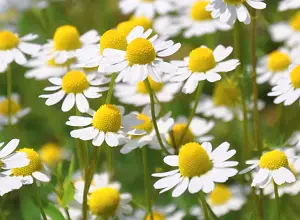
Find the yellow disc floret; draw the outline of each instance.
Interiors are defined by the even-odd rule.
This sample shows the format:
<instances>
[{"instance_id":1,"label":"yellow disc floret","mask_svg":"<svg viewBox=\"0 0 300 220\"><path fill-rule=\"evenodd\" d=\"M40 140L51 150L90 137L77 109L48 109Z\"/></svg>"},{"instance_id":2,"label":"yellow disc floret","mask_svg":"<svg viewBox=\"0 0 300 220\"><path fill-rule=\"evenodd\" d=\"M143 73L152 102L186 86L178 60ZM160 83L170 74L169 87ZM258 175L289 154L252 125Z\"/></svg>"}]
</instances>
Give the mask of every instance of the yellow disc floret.
<instances>
[{"instance_id":1,"label":"yellow disc floret","mask_svg":"<svg viewBox=\"0 0 300 220\"><path fill-rule=\"evenodd\" d=\"M214 57L213 52L211 49L204 47L200 48L199 48L192 50L189 56L189 65L188 63L189 70L190 70L195 73L198 72L205 72L209 70L210 70L216 66L216 62Z\"/></svg>"},{"instance_id":2,"label":"yellow disc floret","mask_svg":"<svg viewBox=\"0 0 300 220\"><path fill-rule=\"evenodd\" d=\"M150 117L144 114L138 114L137 117L138 120L142 121L142 123L134 127L134 128L146 131L148 133L150 133L152 130L153 129L153 125L152 121Z\"/></svg>"},{"instance_id":3,"label":"yellow disc floret","mask_svg":"<svg viewBox=\"0 0 300 220\"><path fill-rule=\"evenodd\" d=\"M54 166L59 162L62 160L63 156L63 149L56 144L54 143L48 143L44 145L43 145L40 150L40 156L42 161L46 164L50 166Z\"/></svg>"},{"instance_id":4,"label":"yellow disc floret","mask_svg":"<svg viewBox=\"0 0 300 220\"><path fill-rule=\"evenodd\" d=\"M115 216L120 203L120 195L119 191L113 188L107 187L103 188L101 188L93 192L90 196L88 203L90 211L95 215L100 217L109 218Z\"/></svg>"},{"instance_id":5,"label":"yellow disc floret","mask_svg":"<svg viewBox=\"0 0 300 220\"><path fill-rule=\"evenodd\" d=\"M152 22L148 18L141 16L143 17L133 17L128 21L121 22L117 27L117 31L118 31L124 35L127 36L135 27L140 26L141 26L146 30L150 29L152 26Z\"/></svg>"},{"instance_id":6,"label":"yellow disc floret","mask_svg":"<svg viewBox=\"0 0 300 220\"><path fill-rule=\"evenodd\" d=\"M143 30L147 30L151 28L152 26L152 21L148 18L144 16L140 16L142 17L133 17L129 20L132 21L138 26L141 26L145 29Z\"/></svg>"},{"instance_id":7,"label":"yellow disc floret","mask_svg":"<svg viewBox=\"0 0 300 220\"><path fill-rule=\"evenodd\" d=\"M182 176L186 177L190 177L199 176L206 173L210 170L212 169L212 163L210 160L209 156L206 151L199 143L191 142L182 146L179 153L179 169Z\"/></svg>"},{"instance_id":8,"label":"yellow disc floret","mask_svg":"<svg viewBox=\"0 0 300 220\"><path fill-rule=\"evenodd\" d=\"M245 0L224 0L227 4L236 5L237 5L241 4L245 2Z\"/></svg>"},{"instance_id":9,"label":"yellow disc floret","mask_svg":"<svg viewBox=\"0 0 300 220\"><path fill-rule=\"evenodd\" d=\"M134 40L128 45L126 52L126 56L130 66L135 65L133 64L143 65L152 63L155 59L156 57L156 53L152 44L149 40L142 38L138 38Z\"/></svg>"},{"instance_id":10,"label":"yellow disc floret","mask_svg":"<svg viewBox=\"0 0 300 220\"><path fill-rule=\"evenodd\" d=\"M117 132L120 130L121 126L121 113L118 107L114 105L110 104L107 104L103 105L98 109L93 118L93 126L99 130L105 132Z\"/></svg>"},{"instance_id":11,"label":"yellow disc floret","mask_svg":"<svg viewBox=\"0 0 300 220\"><path fill-rule=\"evenodd\" d=\"M278 168L284 167L288 168L289 165L287 157L284 153L279 150L273 150L262 155L260 159L259 166L266 169L273 170L280 169Z\"/></svg>"},{"instance_id":12,"label":"yellow disc floret","mask_svg":"<svg viewBox=\"0 0 300 220\"><path fill-rule=\"evenodd\" d=\"M15 48L16 48L19 43L19 38L13 33L9 31L0 31L0 50L9 50Z\"/></svg>"},{"instance_id":13,"label":"yellow disc floret","mask_svg":"<svg viewBox=\"0 0 300 220\"><path fill-rule=\"evenodd\" d=\"M184 145L195 140L195 136L191 130L192 129L188 128L185 134L185 135L182 140L181 143L179 143L184 132L187 126L186 124L182 123L178 123L173 126L172 130L174 137L175 145L178 147L182 145ZM172 144L172 141L170 136L168 139L168 143L171 144Z\"/></svg>"},{"instance_id":14,"label":"yellow disc floret","mask_svg":"<svg viewBox=\"0 0 300 220\"><path fill-rule=\"evenodd\" d=\"M216 84L216 85L213 92L213 101L216 106L226 106L230 107L235 105L239 100L241 95L241 92L239 88L233 86L235 85L230 81L229 80L230 85L226 85L225 83L221 82Z\"/></svg>"},{"instance_id":15,"label":"yellow disc floret","mask_svg":"<svg viewBox=\"0 0 300 220\"><path fill-rule=\"evenodd\" d=\"M300 65L298 65L291 71L290 76L291 81L294 88L300 88Z\"/></svg>"},{"instance_id":16,"label":"yellow disc floret","mask_svg":"<svg viewBox=\"0 0 300 220\"><path fill-rule=\"evenodd\" d=\"M153 220L165 220L166 219L164 215L164 214L161 213L156 211L154 211L152 212ZM150 214L148 214L145 219L146 220L151 220L152 219Z\"/></svg>"},{"instance_id":17,"label":"yellow disc floret","mask_svg":"<svg viewBox=\"0 0 300 220\"><path fill-rule=\"evenodd\" d=\"M196 1L191 8L190 15L193 20L199 21L208 20L212 19L211 12L207 11L206 10L206 6L210 3L207 1Z\"/></svg>"},{"instance_id":18,"label":"yellow disc floret","mask_svg":"<svg viewBox=\"0 0 300 220\"><path fill-rule=\"evenodd\" d=\"M290 21L290 25L295 31L299 31L300 29L300 11L298 11L292 18Z\"/></svg>"},{"instance_id":19,"label":"yellow disc floret","mask_svg":"<svg viewBox=\"0 0 300 220\"><path fill-rule=\"evenodd\" d=\"M9 113L9 101L10 100L6 99L0 103L0 115L2 115L7 116ZM21 109L20 105L13 100L10 101L11 110L12 111L10 111L12 115L14 115L21 110Z\"/></svg>"},{"instance_id":20,"label":"yellow disc floret","mask_svg":"<svg viewBox=\"0 0 300 220\"><path fill-rule=\"evenodd\" d=\"M290 59L289 55L283 52L278 51L274 51L269 55L268 62L268 67L271 71L276 72L282 71L287 69L291 63L291 59Z\"/></svg>"},{"instance_id":21,"label":"yellow disc floret","mask_svg":"<svg viewBox=\"0 0 300 220\"><path fill-rule=\"evenodd\" d=\"M65 25L56 29L53 40L54 40L54 46L56 50L65 50L67 51L79 49L81 46L80 35L76 27L69 25Z\"/></svg>"},{"instance_id":22,"label":"yellow disc floret","mask_svg":"<svg viewBox=\"0 0 300 220\"><path fill-rule=\"evenodd\" d=\"M40 157L40 156L35 150L27 148L24 148L20 150L17 152L22 152L27 154L27 157L29 160L30 161L28 165L24 167L20 168L16 168L12 169L12 171L13 175L18 176L28 176L37 171L40 171L42 168L43 167L41 158Z\"/></svg>"},{"instance_id":23,"label":"yellow disc floret","mask_svg":"<svg viewBox=\"0 0 300 220\"><path fill-rule=\"evenodd\" d=\"M86 76L82 71L81 71L74 70L70 71L63 77L62 82L62 89L67 93L81 93L88 88L89 88L89 83Z\"/></svg>"},{"instance_id":24,"label":"yellow disc floret","mask_svg":"<svg viewBox=\"0 0 300 220\"><path fill-rule=\"evenodd\" d=\"M127 41L125 35L116 30L107 30L102 36L100 40L100 53L102 54L105 48L106 49L114 49L121 50L125 51L127 47Z\"/></svg>"},{"instance_id":25,"label":"yellow disc floret","mask_svg":"<svg viewBox=\"0 0 300 220\"><path fill-rule=\"evenodd\" d=\"M231 199L232 195L230 188L223 184L216 184L215 188L211 193L210 192L209 199L212 204L217 206L225 204Z\"/></svg>"},{"instance_id":26,"label":"yellow disc floret","mask_svg":"<svg viewBox=\"0 0 300 220\"><path fill-rule=\"evenodd\" d=\"M151 77L148 76L148 79L153 92L157 92L161 91L161 90L163 87L163 83L159 83L154 81ZM145 82L141 81L143 82L138 82L136 88L137 92L140 93L144 94L148 94L148 90L145 84Z\"/></svg>"}]
</instances>

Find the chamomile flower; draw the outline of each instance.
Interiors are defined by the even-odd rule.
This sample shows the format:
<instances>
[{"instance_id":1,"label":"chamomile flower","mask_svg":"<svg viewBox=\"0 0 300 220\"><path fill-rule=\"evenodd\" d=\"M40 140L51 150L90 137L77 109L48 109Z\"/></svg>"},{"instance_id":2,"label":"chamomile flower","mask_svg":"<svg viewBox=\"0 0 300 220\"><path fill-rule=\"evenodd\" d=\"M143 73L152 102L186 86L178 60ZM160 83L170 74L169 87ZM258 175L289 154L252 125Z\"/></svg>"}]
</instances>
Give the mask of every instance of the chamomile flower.
<instances>
[{"instance_id":1,"label":"chamomile flower","mask_svg":"<svg viewBox=\"0 0 300 220\"><path fill-rule=\"evenodd\" d=\"M54 35L53 40L48 40L48 43L43 46L40 54L44 56L46 55L50 59L54 59L55 63L62 64L66 62L70 59L75 58L76 54L76 50L82 48L89 47L98 43L100 37L99 37L98 33L94 30L89 31L84 34L81 37L76 27L69 25L65 25L57 28Z\"/></svg>"},{"instance_id":2,"label":"chamomile flower","mask_svg":"<svg viewBox=\"0 0 300 220\"><path fill-rule=\"evenodd\" d=\"M276 149L276 150L269 151L265 153L261 156L259 160L250 160L245 163L251 166L240 172L241 175L257 168L258 172L254 174L254 176L251 187L265 188L271 183L272 179L277 185L281 185L285 183L292 183L296 181L296 179L293 173L289 167L289 163L287 155L281 151Z\"/></svg>"},{"instance_id":3,"label":"chamomile flower","mask_svg":"<svg viewBox=\"0 0 300 220\"><path fill-rule=\"evenodd\" d=\"M271 85L275 85L278 80L284 76L288 74L289 67L293 60L288 50L284 48L279 48L281 49L276 50L260 59L257 68L257 72L258 76L257 79L257 83L261 84L267 82L271 83L269 84Z\"/></svg>"},{"instance_id":4,"label":"chamomile flower","mask_svg":"<svg viewBox=\"0 0 300 220\"><path fill-rule=\"evenodd\" d=\"M245 1L251 8L258 9L262 9L266 8L266 3L263 2L263 0L213 0L206 8L206 10L211 11L211 14L213 18L219 18L220 20L221 21L226 23L230 25L233 25L237 19L245 24L250 24L251 22L251 17L247 8L245 4Z\"/></svg>"},{"instance_id":5,"label":"chamomile flower","mask_svg":"<svg viewBox=\"0 0 300 220\"><path fill-rule=\"evenodd\" d=\"M138 26L142 26L145 30L152 28L152 20L144 16L139 17L135 17L133 16L130 20L122 22L117 25L117 30L125 36L127 36L134 28Z\"/></svg>"},{"instance_id":6,"label":"chamomile flower","mask_svg":"<svg viewBox=\"0 0 300 220\"><path fill-rule=\"evenodd\" d=\"M120 1L119 5L122 12L122 13L127 14L134 13L134 16L138 17L141 16L145 16L151 19L157 14L155 13L162 14L166 14L174 10L174 7L173 0L120 0Z\"/></svg>"},{"instance_id":7,"label":"chamomile flower","mask_svg":"<svg viewBox=\"0 0 300 220\"><path fill-rule=\"evenodd\" d=\"M173 15L163 15L165 16L160 16L154 20L153 24L153 28L155 32L159 34L161 36L165 36L168 38L174 37L180 34L182 28L181 25L178 25L178 18Z\"/></svg>"},{"instance_id":8,"label":"chamomile flower","mask_svg":"<svg viewBox=\"0 0 300 220\"><path fill-rule=\"evenodd\" d=\"M300 96L300 65L292 64L289 68L289 75L286 76L278 80L276 84L277 85L272 88L272 92L268 93L268 96L276 96L275 100L274 98L274 103L277 104L284 103L285 106L288 106L292 104L298 100Z\"/></svg>"},{"instance_id":9,"label":"chamomile flower","mask_svg":"<svg viewBox=\"0 0 300 220\"><path fill-rule=\"evenodd\" d=\"M134 119L139 121L139 124L132 127L132 131L128 133L128 137L127 137L125 145L122 147L120 152L123 154L127 154L136 149L141 148L147 145L152 149L161 150L161 147L159 146L155 131L153 125L152 117L151 112L150 105L146 105L141 113L135 112L131 113ZM170 112L164 116L158 119L157 123L160 135L167 134L170 130L174 122L174 121L170 116ZM159 112L159 107L155 105L157 115Z\"/></svg>"},{"instance_id":10,"label":"chamomile flower","mask_svg":"<svg viewBox=\"0 0 300 220\"><path fill-rule=\"evenodd\" d=\"M155 177L161 177L162 179L158 180L154 185L154 189L161 189L160 194L175 187L172 193L172 197L177 197L183 194L188 189L189 192L193 194L198 192L201 190L205 193L209 193L213 191L215 187L215 183L223 183L227 181L229 177L236 175L238 171L234 167L239 163L235 161L227 161L237 152L233 150L228 151L230 144L225 142L220 145L214 150L212 152L212 146L208 141L201 144L195 142L191 142L182 146L179 152L179 155L166 156L163 161L170 166L174 167L178 167L178 169L163 173L156 173L151 175Z\"/></svg>"},{"instance_id":11,"label":"chamomile flower","mask_svg":"<svg viewBox=\"0 0 300 220\"><path fill-rule=\"evenodd\" d=\"M19 178L10 176L12 169L26 167L29 163L29 159L28 159L26 154L22 152L14 152L17 147L19 143L19 139L13 139L3 147L4 143L4 142L0 143L0 147L2 147L0 150L0 169L2 173L0 173L0 196L2 196L7 193L13 190L18 189L22 186L22 184Z\"/></svg>"},{"instance_id":12,"label":"chamomile flower","mask_svg":"<svg viewBox=\"0 0 300 220\"><path fill-rule=\"evenodd\" d=\"M18 123L19 120L25 116L30 112L30 108L22 108L20 105L20 99L19 95L15 94L12 94L10 102L6 97L2 96L0 96L0 124L3 125L7 125L9 121L9 103L11 106L11 123L14 124Z\"/></svg>"},{"instance_id":13,"label":"chamomile flower","mask_svg":"<svg viewBox=\"0 0 300 220\"><path fill-rule=\"evenodd\" d=\"M71 116L66 124L70 126L79 127L86 127L80 129L74 130L70 133L73 138L78 138L82 140L92 140L92 144L95 146L101 146L104 141L111 147L119 146L120 142L124 137L124 133L130 132L132 127L139 125L140 121L131 115L123 116L125 110L123 107L110 104L103 104L96 112L90 109L86 112L92 117Z\"/></svg>"},{"instance_id":14,"label":"chamomile flower","mask_svg":"<svg viewBox=\"0 0 300 220\"><path fill-rule=\"evenodd\" d=\"M191 0L187 6L182 11L178 18L176 18L178 24L177 25L181 26L184 30L183 35L184 37L189 38L196 36L201 36L206 34L210 34L214 33L219 30L222 31L226 31L231 29L231 26L218 20L219 19L213 19L210 12L206 10L206 6L211 2L208 0Z\"/></svg>"},{"instance_id":15,"label":"chamomile flower","mask_svg":"<svg viewBox=\"0 0 300 220\"><path fill-rule=\"evenodd\" d=\"M143 106L147 104L150 104L150 98L149 93L145 84L146 83L142 81L137 83L132 84L128 83L120 83L115 86L115 96L119 98L120 102L127 104L131 104L137 106ZM182 84L180 83L170 83L168 79L170 77L164 77L162 78L162 82L156 82L149 76L148 75L148 79L153 92L154 92L159 102L168 102L174 99L174 98L176 94L180 89Z\"/></svg>"},{"instance_id":16,"label":"chamomile flower","mask_svg":"<svg viewBox=\"0 0 300 220\"><path fill-rule=\"evenodd\" d=\"M38 35L30 34L20 37L14 33L4 30L0 32L0 69L3 73L6 69L8 64L12 63L14 60L17 64L22 65L26 64L27 60L24 54L24 53L30 55L36 55L37 53L40 49L40 45L36 44L30 43L29 42L38 38Z\"/></svg>"},{"instance_id":17,"label":"chamomile flower","mask_svg":"<svg viewBox=\"0 0 300 220\"><path fill-rule=\"evenodd\" d=\"M163 58L167 57L177 52L181 46L180 42L175 44L172 40L167 41L160 39L155 35L149 39L147 38L152 34L152 29L148 29L145 33L143 27L139 26L132 30L126 39L128 44L126 51L121 50L109 49L104 49L104 55L107 60L107 65L103 71L109 74L115 72L119 72L119 73L116 79L117 82L121 81L126 82L134 83L142 81L146 79L148 75L156 82L160 82L162 73L171 73L176 71L176 66L169 63L163 60Z\"/></svg>"},{"instance_id":18,"label":"chamomile flower","mask_svg":"<svg viewBox=\"0 0 300 220\"><path fill-rule=\"evenodd\" d=\"M300 8L300 2L297 0L282 0L279 2L278 9L280 11L284 11L289 10L296 9Z\"/></svg>"},{"instance_id":19,"label":"chamomile flower","mask_svg":"<svg viewBox=\"0 0 300 220\"><path fill-rule=\"evenodd\" d=\"M132 198L129 193L120 193L121 184L117 182L110 183L109 176L106 172L101 174L95 174L92 181L92 184L89 190L88 200L88 204L89 210L93 216L98 217L104 218L110 220L114 219L114 217L118 217L120 219L125 219L125 216L131 214L132 208L129 203L130 203ZM84 187L84 181L78 181L75 185L76 192L75 194L75 198L79 203L83 203L82 202Z\"/></svg>"},{"instance_id":20,"label":"chamomile flower","mask_svg":"<svg viewBox=\"0 0 300 220\"><path fill-rule=\"evenodd\" d=\"M174 64L178 65L178 69L171 81L180 82L187 80L182 90L184 93L189 94L194 92L197 86L199 81L206 80L210 82L215 82L221 80L221 76L218 72L229 72L233 70L240 64L238 59L231 59L226 61L222 61L225 59L232 53L233 49L231 46L226 48L222 45L218 45L214 51L204 46L202 46L191 51L189 57L187 57L182 61L173 61L173 65Z\"/></svg>"},{"instance_id":21,"label":"chamomile flower","mask_svg":"<svg viewBox=\"0 0 300 220\"><path fill-rule=\"evenodd\" d=\"M55 143L50 142L41 146L39 152L41 159L46 165L50 167L54 167L60 162L65 159L67 159L70 154L66 149L62 147Z\"/></svg>"},{"instance_id":22,"label":"chamomile flower","mask_svg":"<svg viewBox=\"0 0 300 220\"><path fill-rule=\"evenodd\" d=\"M185 215L185 213L181 210L176 210L176 206L174 205L168 205L166 206L154 206L152 209L153 220L182 220ZM139 219L151 220L151 216L148 214L147 214L145 210L144 210L139 209L134 212L133 216L126 218L126 220L141 220Z\"/></svg>"},{"instance_id":23,"label":"chamomile flower","mask_svg":"<svg viewBox=\"0 0 300 220\"><path fill-rule=\"evenodd\" d=\"M236 211L240 210L247 200L245 196L241 187L237 185L228 186L223 184L216 184L216 186L214 190L208 195L206 200L215 215L219 217L225 215L231 211ZM194 216L202 216L202 210L198 207L193 207L191 210L191 214Z\"/></svg>"},{"instance_id":24,"label":"chamomile flower","mask_svg":"<svg viewBox=\"0 0 300 220\"><path fill-rule=\"evenodd\" d=\"M289 47L293 47L298 45L300 41L299 39L300 35L300 11L299 11L288 21L281 22L271 25L270 24L269 30L273 41L278 42L282 42L284 41Z\"/></svg>"},{"instance_id":25,"label":"chamomile flower","mask_svg":"<svg viewBox=\"0 0 300 220\"><path fill-rule=\"evenodd\" d=\"M105 87L98 87L103 83L96 78L96 74L92 74L86 75L84 71L78 70L71 70L64 75L63 78L54 77L49 79L53 86L47 87L43 90L48 91L55 91L51 94L40 95L39 98L46 98L46 105L51 106L56 104L64 99L61 109L63 112L67 112L71 110L75 105L78 110L83 113L89 109L89 104L87 99L93 99L101 97L103 95L99 93L105 91L109 88Z\"/></svg>"}]
</instances>

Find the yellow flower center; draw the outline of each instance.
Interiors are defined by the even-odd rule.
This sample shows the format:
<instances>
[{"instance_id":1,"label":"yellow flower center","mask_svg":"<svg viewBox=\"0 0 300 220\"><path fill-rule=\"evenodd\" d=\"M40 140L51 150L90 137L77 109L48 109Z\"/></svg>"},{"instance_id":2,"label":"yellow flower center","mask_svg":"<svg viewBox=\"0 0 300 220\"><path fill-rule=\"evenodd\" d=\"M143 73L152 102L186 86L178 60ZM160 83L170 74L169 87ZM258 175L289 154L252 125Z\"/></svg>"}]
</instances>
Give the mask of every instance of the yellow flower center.
<instances>
[{"instance_id":1,"label":"yellow flower center","mask_svg":"<svg viewBox=\"0 0 300 220\"><path fill-rule=\"evenodd\" d=\"M6 116L9 114L9 101L10 100L6 99L0 103L0 114ZM20 111L21 109L20 105L14 101L12 100L10 101L11 109L11 114L13 115Z\"/></svg>"},{"instance_id":2,"label":"yellow flower center","mask_svg":"<svg viewBox=\"0 0 300 220\"><path fill-rule=\"evenodd\" d=\"M95 215L98 216L102 217L107 218L115 216L120 203L120 194L116 189L108 187L104 187L97 190L93 192L90 196L88 203L90 211Z\"/></svg>"},{"instance_id":3,"label":"yellow flower center","mask_svg":"<svg viewBox=\"0 0 300 220\"><path fill-rule=\"evenodd\" d=\"M126 55L128 61L130 66L135 65L133 64L143 65L152 63L155 59L156 57L156 53L152 44L149 40L141 38L137 38L130 43L127 48Z\"/></svg>"},{"instance_id":4,"label":"yellow flower center","mask_svg":"<svg viewBox=\"0 0 300 220\"><path fill-rule=\"evenodd\" d=\"M98 109L93 118L93 126L99 130L105 132L117 132L119 131L121 127L121 123L122 119L121 117L121 113L118 107L114 105L110 104L106 104L104 105L103 105Z\"/></svg>"},{"instance_id":5,"label":"yellow flower center","mask_svg":"<svg viewBox=\"0 0 300 220\"><path fill-rule=\"evenodd\" d=\"M210 20L212 19L211 14L212 13L205 10L206 6L210 3L206 1L198 1L193 4L193 5L190 12L190 15L192 19L197 21Z\"/></svg>"},{"instance_id":6,"label":"yellow flower center","mask_svg":"<svg viewBox=\"0 0 300 220\"><path fill-rule=\"evenodd\" d=\"M280 169L278 168L284 167L288 168L289 163L288 162L287 156L282 152L279 150L273 150L262 155L260 159L259 166L266 169L273 170Z\"/></svg>"},{"instance_id":7,"label":"yellow flower center","mask_svg":"<svg viewBox=\"0 0 300 220\"><path fill-rule=\"evenodd\" d=\"M141 26L146 30L150 29L152 26L152 21L145 17L134 17L129 20L130 21L121 22L117 27L117 31L118 31L124 35L127 36L135 27L140 26Z\"/></svg>"},{"instance_id":8,"label":"yellow flower center","mask_svg":"<svg viewBox=\"0 0 300 220\"><path fill-rule=\"evenodd\" d=\"M229 80L230 86L229 88L228 85L224 85L224 83L223 82L217 83L214 89L213 94L213 101L216 106L226 106L230 107L235 105L239 99L241 95L241 90L238 88L234 87L233 83L230 81Z\"/></svg>"},{"instance_id":9,"label":"yellow flower center","mask_svg":"<svg viewBox=\"0 0 300 220\"><path fill-rule=\"evenodd\" d=\"M20 168L16 168L12 169L12 174L15 176L28 176L35 172L40 170L43 168L42 161L39 154L34 150L32 150L34 149L24 148L18 151L19 152L23 152L27 154L27 158L28 158L30 162L29 163L27 166Z\"/></svg>"},{"instance_id":10,"label":"yellow flower center","mask_svg":"<svg viewBox=\"0 0 300 220\"><path fill-rule=\"evenodd\" d=\"M216 206L225 204L231 199L232 195L230 188L223 184L216 184L215 189L210 193L209 198L209 199L213 205L217 205Z\"/></svg>"},{"instance_id":11,"label":"yellow flower center","mask_svg":"<svg viewBox=\"0 0 300 220\"><path fill-rule=\"evenodd\" d=\"M152 81L152 78L148 76L148 79L150 83L150 85L152 89L152 91L157 92L161 91L161 90L163 87L163 83L159 83L154 81L153 79ZM138 82L136 88L137 92L140 93L144 94L148 94L148 92L145 82L141 81L143 82Z\"/></svg>"},{"instance_id":12,"label":"yellow flower center","mask_svg":"<svg viewBox=\"0 0 300 220\"><path fill-rule=\"evenodd\" d=\"M299 31L300 29L300 11L298 11L292 18L290 21L290 25L295 31Z\"/></svg>"},{"instance_id":13,"label":"yellow flower center","mask_svg":"<svg viewBox=\"0 0 300 220\"><path fill-rule=\"evenodd\" d=\"M125 51L127 47L127 43L126 36L116 30L107 30L102 36L100 40L100 53L102 54L105 48L106 49L114 49L121 50Z\"/></svg>"},{"instance_id":14,"label":"yellow flower center","mask_svg":"<svg viewBox=\"0 0 300 220\"><path fill-rule=\"evenodd\" d=\"M191 71L195 73L196 72L205 72L209 70L210 70L216 66L216 62L214 56L213 57L213 52L211 49L203 47L204 48L199 48L195 49L190 52L189 61L189 62L188 66Z\"/></svg>"},{"instance_id":15,"label":"yellow flower center","mask_svg":"<svg viewBox=\"0 0 300 220\"><path fill-rule=\"evenodd\" d=\"M45 163L50 166L54 166L59 162L60 162L63 157L62 152L63 154L63 152L62 148L57 145L58 144L52 143L48 143L44 145L43 145L40 150L40 154L41 160Z\"/></svg>"},{"instance_id":16,"label":"yellow flower center","mask_svg":"<svg viewBox=\"0 0 300 220\"><path fill-rule=\"evenodd\" d=\"M236 5L237 5L241 4L245 2L245 0L224 0L227 4Z\"/></svg>"},{"instance_id":17,"label":"yellow flower center","mask_svg":"<svg viewBox=\"0 0 300 220\"><path fill-rule=\"evenodd\" d=\"M57 50L66 50L66 51L79 49L81 46L80 35L76 27L68 25L64 25L56 29L53 40L54 40L54 48Z\"/></svg>"},{"instance_id":18,"label":"yellow flower center","mask_svg":"<svg viewBox=\"0 0 300 220\"><path fill-rule=\"evenodd\" d=\"M290 74L290 78L293 86L295 87L293 88L300 88L300 65L297 65L292 71Z\"/></svg>"},{"instance_id":19,"label":"yellow flower center","mask_svg":"<svg viewBox=\"0 0 300 220\"><path fill-rule=\"evenodd\" d=\"M135 22L137 26L141 26L145 29L143 30L147 30L151 28L152 28L152 22L151 20L144 16L139 16L141 17L132 17L130 20L134 22L134 24Z\"/></svg>"},{"instance_id":20,"label":"yellow flower center","mask_svg":"<svg viewBox=\"0 0 300 220\"><path fill-rule=\"evenodd\" d=\"M138 114L137 117L137 119L143 121L142 123L134 127L134 128L146 131L148 133L150 133L151 132L153 128L153 124L151 118L149 116L142 114Z\"/></svg>"},{"instance_id":21,"label":"yellow flower center","mask_svg":"<svg viewBox=\"0 0 300 220\"><path fill-rule=\"evenodd\" d=\"M56 63L54 58L49 60L48 59L47 65L50 67L67 67L71 65L71 64L77 60L74 59L68 59L65 63L61 64L58 64Z\"/></svg>"},{"instance_id":22,"label":"yellow flower center","mask_svg":"<svg viewBox=\"0 0 300 220\"><path fill-rule=\"evenodd\" d=\"M152 212L153 218L153 220L165 220L166 219L164 215L162 213L155 211ZM148 214L145 219L146 220L151 220L151 216L152 215Z\"/></svg>"},{"instance_id":23,"label":"yellow flower center","mask_svg":"<svg viewBox=\"0 0 300 220\"><path fill-rule=\"evenodd\" d=\"M199 143L191 142L182 146L179 153L179 169L182 176L186 177L190 177L199 176L206 173L210 170L212 169L212 163L210 160L209 156L206 151Z\"/></svg>"},{"instance_id":24,"label":"yellow flower center","mask_svg":"<svg viewBox=\"0 0 300 220\"><path fill-rule=\"evenodd\" d=\"M70 71L63 77L62 82L62 89L67 93L81 93L88 88L89 88L89 83L86 76L83 72L75 70L71 70L73 71Z\"/></svg>"},{"instance_id":25,"label":"yellow flower center","mask_svg":"<svg viewBox=\"0 0 300 220\"><path fill-rule=\"evenodd\" d=\"M186 132L184 137L183 138L181 143L179 143L184 132L187 126L186 124L182 123L178 123L174 125L172 129L173 135L174 135L175 145L178 147L182 145L184 145L195 140L195 137L192 131L188 128L187 132ZM171 144L172 144L172 141L170 136L168 139L168 143Z\"/></svg>"},{"instance_id":26,"label":"yellow flower center","mask_svg":"<svg viewBox=\"0 0 300 220\"><path fill-rule=\"evenodd\" d=\"M282 71L288 68L291 63L291 60L288 54L278 51L274 51L269 55L268 62L268 67L271 71L276 72Z\"/></svg>"},{"instance_id":27,"label":"yellow flower center","mask_svg":"<svg viewBox=\"0 0 300 220\"><path fill-rule=\"evenodd\" d=\"M19 38L13 33L9 31L0 31L0 50L9 50L15 48L16 48L19 43Z\"/></svg>"}]
</instances>

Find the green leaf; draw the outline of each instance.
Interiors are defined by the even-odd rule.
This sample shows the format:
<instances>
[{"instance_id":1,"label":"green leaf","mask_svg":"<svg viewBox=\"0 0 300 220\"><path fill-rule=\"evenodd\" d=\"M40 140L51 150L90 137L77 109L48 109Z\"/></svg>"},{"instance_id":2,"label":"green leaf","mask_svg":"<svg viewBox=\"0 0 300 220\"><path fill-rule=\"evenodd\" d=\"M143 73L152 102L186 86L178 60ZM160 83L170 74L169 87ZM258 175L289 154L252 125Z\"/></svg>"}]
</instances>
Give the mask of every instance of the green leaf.
<instances>
[{"instance_id":1,"label":"green leaf","mask_svg":"<svg viewBox=\"0 0 300 220\"><path fill-rule=\"evenodd\" d=\"M48 216L53 220L63 220L65 219L61 212L52 204L51 203L47 203L49 204L45 207L44 208L46 215Z\"/></svg>"},{"instance_id":2,"label":"green leaf","mask_svg":"<svg viewBox=\"0 0 300 220\"><path fill-rule=\"evenodd\" d=\"M25 196L22 192L22 194L20 197L20 203L21 215L23 220L40 220L40 211L39 209L31 197L27 196Z\"/></svg>"},{"instance_id":3,"label":"green leaf","mask_svg":"<svg viewBox=\"0 0 300 220\"><path fill-rule=\"evenodd\" d=\"M66 207L69 202L73 200L75 191L74 187L72 183L72 176L74 171L75 165L75 160L74 155L71 160L70 167L69 166L68 174L63 184L63 194L61 204L62 207Z\"/></svg>"}]
</instances>

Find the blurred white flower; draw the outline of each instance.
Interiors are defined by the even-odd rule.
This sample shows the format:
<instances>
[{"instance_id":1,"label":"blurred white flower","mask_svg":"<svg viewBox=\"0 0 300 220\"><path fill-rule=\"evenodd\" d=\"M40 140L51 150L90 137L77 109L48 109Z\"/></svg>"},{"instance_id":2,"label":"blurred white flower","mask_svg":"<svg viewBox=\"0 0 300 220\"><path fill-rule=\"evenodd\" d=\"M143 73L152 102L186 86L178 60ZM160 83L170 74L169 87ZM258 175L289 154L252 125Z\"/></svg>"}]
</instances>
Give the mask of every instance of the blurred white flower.
<instances>
[{"instance_id":1,"label":"blurred white flower","mask_svg":"<svg viewBox=\"0 0 300 220\"><path fill-rule=\"evenodd\" d=\"M282 0L279 2L278 9L279 11L283 11L296 9L300 8L300 2L297 0Z\"/></svg>"}]
</instances>

